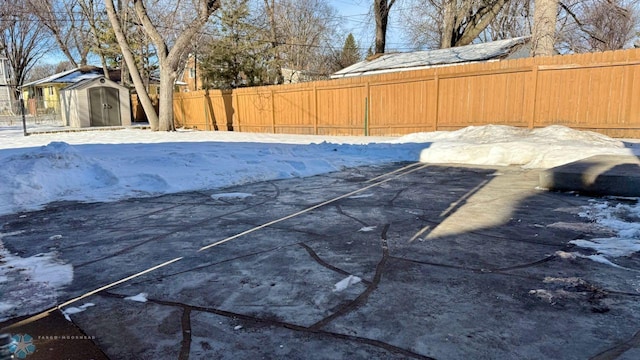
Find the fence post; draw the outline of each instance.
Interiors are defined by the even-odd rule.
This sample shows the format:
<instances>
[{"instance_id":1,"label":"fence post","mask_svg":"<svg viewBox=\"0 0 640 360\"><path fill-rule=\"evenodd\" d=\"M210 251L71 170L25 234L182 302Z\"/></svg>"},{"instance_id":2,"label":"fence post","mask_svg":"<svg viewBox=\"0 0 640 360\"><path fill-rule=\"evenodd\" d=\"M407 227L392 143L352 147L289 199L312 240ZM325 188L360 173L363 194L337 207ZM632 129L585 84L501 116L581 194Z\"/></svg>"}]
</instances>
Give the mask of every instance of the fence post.
<instances>
[{"instance_id":1,"label":"fence post","mask_svg":"<svg viewBox=\"0 0 640 360\"><path fill-rule=\"evenodd\" d=\"M180 106L181 115L182 123L183 127L186 127L187 120L185 115L184 102L184 98L181 96L179 96Z\"/></svg>"},{"instance_id":2,"label":"fence post","mask_svg":"<svg viewBox=\"0 0 640 360\"><path fill-rule=\"evenodd\" d=\"M364 134L365 136L369 136L369 121L368 116L369 114L368 97L365 97L365 103L364 126Z\"/></svg>"},{"instance_id":3,"label":"fence post","mask_svg":"<svg viewBox=\"0 0 640 360\"><path fill-rule=\"evenodd\" d=\"M240 113L239 100L239 96L236 91L232 90L232 104L235 104L233 113L232 114L232 124L235 126L237 123L237 131L241 132L242 131L241 124ZM234 116L235 118L235 123L233 120ZM236 130L234 126L234 131Z\"/></svg>"},{"instance_id":4,"label":"fence post","mask_svg":"<svg viewBox=\"0 0 640 360\"><path fill-rule=\"evenodd\" d=\"M314 123L314 134L318 136L318 121L319 123L318 116L318 103L317 98L318 94L317 87L316 83L314 81L313 90L313 95L312 100Z\"/></svg>"},{"instance_id":5,"label":"fence post","mask_svg":"<svg viewBox=\"0 0 640 360\"><path fill-rule=\"evenodd\" d=\"M365 84L365 136L369 136L370 132L370 104L369 99L371 99L371 95L370 80L367 80Z\"/></svg>"},{"instance_id":6,"label":"fence post","mask_svg":"<svg viewBox=\"0 0 640 360\"><path fill-rule=\"evenodd\" d=\"M213 121L213 114L210 115L209 102L210 104L209 90L205 89L204 97L204 102L205 124L205 130L216 130L215 125ZM209 122L210 116L212 120L211 125Z\"/></svg>"},{"instance_id":7,"label":"fence post","mask_svg":"<svg viewBox=\"0 0 640 360\"><path fill-rule=\"evenodd\" d=\"M434 107L435 106L434 112L433 127L433 131L438 131L439 115L439 110L440 88L440 79L438 73L436 72L434 77L435 85Z\"/></svg>"},{"instance_id":8,"label":"fence post","mask_svg":"<svg viewBox=\"0 0 640 360\"><path fill-rule=\"evenodd\" d=\"M272 126L272 133L276 134L276 127L275 108L275 92L273 89L270 92L271 98L270 100L271 104L271 108Z\"/></svg>"},{"instance_id":9,"label":"fence post","mask_svg":"<svg viewBox=\"0 0 640 360\"><path fill-rule=\"evenodd\" d=\"M537 87L539 72L539 66L534 62L532 70L531 98L529 101L529 118L528 125L529 129L533 129L535 125L536 109Z\"/></svg>"},{"instance_id":10,"label":"fence post","mask_svg":"<svg viewBox=\"0 0 640 360\"><path fill-rule=\"evenodd\" d=\"M20 106L22 121L23 126L23 130L24 136L28 136L27 128L26 125L25 108L23 91L20 91L19 96Z\"/></svg>"}]
</instances>

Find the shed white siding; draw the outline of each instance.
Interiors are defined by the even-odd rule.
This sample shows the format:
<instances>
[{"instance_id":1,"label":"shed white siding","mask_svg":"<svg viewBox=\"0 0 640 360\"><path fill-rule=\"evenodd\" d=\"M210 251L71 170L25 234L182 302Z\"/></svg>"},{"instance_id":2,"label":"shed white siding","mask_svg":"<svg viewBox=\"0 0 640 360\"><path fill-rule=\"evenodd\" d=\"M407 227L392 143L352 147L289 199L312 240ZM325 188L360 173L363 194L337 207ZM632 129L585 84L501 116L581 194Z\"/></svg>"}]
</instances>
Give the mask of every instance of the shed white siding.
<instances>
[{"instance_id":1,"label":"shed white siding","mask_svg":"<svg viewBox=\"0 0 640 360\"><path fill-rule=\"evenodd\" d=\"M82 128L91 126L91 106L89 94L89 90L102 87L109 88L114 88L118 90L120 121L121 126L131 126L130 94L128 89L118 84L103 77L98 78L85 80L67 87L60 91L63 123L71 127Z\"/></svg>"}]
</instances>

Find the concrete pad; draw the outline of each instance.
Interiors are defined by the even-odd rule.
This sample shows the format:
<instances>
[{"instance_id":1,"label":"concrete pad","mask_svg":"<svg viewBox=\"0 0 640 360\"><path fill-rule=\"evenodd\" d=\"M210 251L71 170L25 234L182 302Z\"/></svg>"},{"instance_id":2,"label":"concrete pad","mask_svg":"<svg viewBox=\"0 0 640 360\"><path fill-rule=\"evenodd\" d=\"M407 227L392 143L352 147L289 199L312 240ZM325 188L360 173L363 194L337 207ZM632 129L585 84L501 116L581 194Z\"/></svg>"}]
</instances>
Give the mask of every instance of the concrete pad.
<instances>
[{"instance_id":1,"label":"concrete pad","mask_svg":"<svg viewBox=\"0 0 640 360\"><path fill-rule=\"evenodd\" d=\"M81 300L95 304L66 321L58 313L19 327L9 327L24 318L12 319L0 325L0 332L30 333L37 349L30 359L50 359L47 348L69 349L61 358L80 359L91 353L114 359L154 359L166 357L185 359L289 358L294 359L533 359L548 358L581 359L614 353L632 359L640 322L640 283L636 269L640 269L640 258L636 255L617 260L625 269L594 262L584 258L559 256L559 252L589 252L569 244L569 240L605 237L611 234L578 215L594 198L574 194L549 192L538 189L540 171L508 167L467 167L439 165L390 164L350 169L308 178L263 182L229 188L99 204L58 203L42 211L0 217L1 240L9 251L23 257L56 250L61 260L74 265L74 281L60 291L58 304L176 257L178 261ZM48 343L38 340L64 331L66 325L91 338L87 341ZM130 301L125 298L145 292L147 302ZM358 279L344 289L335 286L347 278ZM211 196L222 193L240 193L252 196L229 197ZM202 251L197 250L224 239L232 239ZM10 281L0 284L0 293L4 292ZM54 321L52 326L38 326L45 321Z\"/></svg>"},{"instance_id":2,"label":"concrete pad","mask_svg":"<svg viewBox=\"0 0 640 360\"><path fill-rule=\"evenodd\" d=\"M598 155L546 170L540 174L540 186L551 190L572 191L602 196L606 195L636 197L640 196L640 158L632 156Z\"/></svg>"}]
</instances>

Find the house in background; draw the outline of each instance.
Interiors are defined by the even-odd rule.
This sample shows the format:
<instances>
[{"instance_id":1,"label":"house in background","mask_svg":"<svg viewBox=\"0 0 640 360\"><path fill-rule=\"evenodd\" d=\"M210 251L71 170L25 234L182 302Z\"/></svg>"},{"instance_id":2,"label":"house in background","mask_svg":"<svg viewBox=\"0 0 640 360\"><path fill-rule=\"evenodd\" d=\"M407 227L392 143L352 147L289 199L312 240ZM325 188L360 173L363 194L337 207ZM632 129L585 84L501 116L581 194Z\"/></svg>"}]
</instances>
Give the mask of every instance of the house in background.
<instances>
[{"instance_id":1,"label":"house in background","mask_svg":"<svg viewBox=\"0 0 640 360\"><path fill-rule=\"evenodd\" d=\"M70 85L89 79L94 79L105 75L101 67L90 66L86 66L55 74L48 77L22 85L23 96L28 105L29 113L33 115L46 113L55 114L59 114L61 105L60 100L60 90ZM112 80L118 82L120 81L120 70L112 70L109 75Z\"/></svg>"},{"instance_id":2,"label":"house in background","mask_svg":"<svg viewBox=\"0 0 640 360\"><path fill-rule=\"evenodd\" d=\"M421 70L435 67L455 65L529 57L530 51L529 36L510 39L437 50L382 54L357 63L343 69L331 75L331 79L406 71Z\"/></svg>"},{"instance_id":3,"label":"house in background","mask_svg":"<svg viewBox=\"0 0 640 360\"><path fill-rule=\"evenodd\" d=\"M194 54L190 54L187 60L187 62L182 72L181 76L179 76L176 82L177 87L179 92L185 92L201 90L204 88L204 84L202 76L203 73L199 65L199 62Z\"/></svg>"},{"instance_id":4,"label":"house in background","mask_svg":"<svg viewBox=\"0 0 640 360\"><path fill-rule=\"evenodd\" d=\"M7 58L0 57L0 115L11 115L18 111L15 108L14 100L15 98L13 93L15 90L15 88L11 86L13 83L12 71Z\"/></svg>"},{"instance_id":5,"label":"house in background","mask_svg":"<svg viewBox=\"0 0 640 360\"><path fill-rule=\"evenodd\" d=\"M283 67L281 70L284 81L284 84L292 84L306 82L321 80L325 80L329 78L326 74L314 72L307 70L296 70L291 68Z\"/></svg>"}]
</instances>

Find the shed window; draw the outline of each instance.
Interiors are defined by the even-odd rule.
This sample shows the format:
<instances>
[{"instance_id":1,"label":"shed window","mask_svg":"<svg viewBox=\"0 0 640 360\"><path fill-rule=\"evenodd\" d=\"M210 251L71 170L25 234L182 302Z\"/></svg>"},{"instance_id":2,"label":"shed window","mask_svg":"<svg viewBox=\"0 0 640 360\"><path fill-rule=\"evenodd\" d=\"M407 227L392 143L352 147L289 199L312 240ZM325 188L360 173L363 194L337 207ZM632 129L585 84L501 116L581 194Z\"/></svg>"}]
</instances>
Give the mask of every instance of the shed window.
<instances>
[{"instance_id":1,"label":"shed window","mask_svg":"<svg viewBox=\"0 0 640 360\"><path fill-rule=\"evenodd\" d=\"M48 89L49 95L53 95L54 94L53 87L48 87Z\"/></svg>"},{"instance_id":2,"label":"shed window","mask_svg":"<svg viewBox=\"0 0 640 360\"><path fill-rule=\"evenodd\" d=\"M189 77L191 78L195 78L195 68L189 68Z\"/></svg>"}]
</instances>

